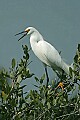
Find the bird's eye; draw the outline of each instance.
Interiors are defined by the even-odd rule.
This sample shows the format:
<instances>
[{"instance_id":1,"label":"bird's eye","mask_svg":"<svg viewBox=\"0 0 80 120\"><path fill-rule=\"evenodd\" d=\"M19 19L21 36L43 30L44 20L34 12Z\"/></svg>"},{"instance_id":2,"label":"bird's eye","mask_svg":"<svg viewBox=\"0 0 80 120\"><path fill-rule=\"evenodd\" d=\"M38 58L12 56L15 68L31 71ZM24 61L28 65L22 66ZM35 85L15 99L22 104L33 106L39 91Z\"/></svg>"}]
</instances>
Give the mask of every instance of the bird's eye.
<instances>
[{"instance_id":1,"label":"bird's eye","mask_svg":"<svg viewBox=\"0 0 80 120\"><path fill-rule=\"evenodd\" d=\"M29 29L28 29L24 31L28 32L27 33L31 30Z\"/></svg>"}]
</instances>

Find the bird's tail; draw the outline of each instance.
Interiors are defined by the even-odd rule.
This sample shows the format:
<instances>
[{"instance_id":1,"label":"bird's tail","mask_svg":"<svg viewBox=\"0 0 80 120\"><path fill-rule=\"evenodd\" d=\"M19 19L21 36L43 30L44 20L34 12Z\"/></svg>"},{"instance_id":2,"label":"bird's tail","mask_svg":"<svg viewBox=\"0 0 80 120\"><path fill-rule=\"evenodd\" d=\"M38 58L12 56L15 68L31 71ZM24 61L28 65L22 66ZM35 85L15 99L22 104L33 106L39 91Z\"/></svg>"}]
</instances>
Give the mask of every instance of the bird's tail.
<instances>
[{"instance_id":1,"label":"bird's tail","mask_svg":"<svg viewBox=\"0 0 80 120\"><path fill-rule=\"evenodd\" d=\"M61 63L62 61L62 68L65 72L66 73L69 75L69 69L70 65L66 64L62 59Z\"/></svg>"}]
</instances>

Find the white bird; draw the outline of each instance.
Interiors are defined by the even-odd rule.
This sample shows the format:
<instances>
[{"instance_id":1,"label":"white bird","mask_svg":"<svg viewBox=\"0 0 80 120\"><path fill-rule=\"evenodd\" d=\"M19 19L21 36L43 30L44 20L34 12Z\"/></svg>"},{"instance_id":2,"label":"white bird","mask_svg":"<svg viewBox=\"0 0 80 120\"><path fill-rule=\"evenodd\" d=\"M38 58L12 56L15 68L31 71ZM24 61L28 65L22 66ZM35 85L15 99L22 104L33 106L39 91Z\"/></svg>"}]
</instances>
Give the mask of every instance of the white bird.
<instances>
[{"instance_id":1,"label":"white bird","mask_svg":"<svg viewBox=\"0 0 80 120\"><path fill-rule=\"evenodd\" d=\"M67 74L69 74L69 65L64 62L61 57L57 50L53 47L55 46L53 46L49 43L44 40L42 35L33 27L29 27L24 30L24 31L17 34L15 35L23 34L22 38L21 36L19 40L23 38L24 36L29 35L30 37L30 41L31 47L34 53L42 62L44 64L47 77L47 84L48 86L49 79L47 71L47 66L51 67L55 72L57 72L61 73L63 71Z\"/></svg>"}]
</instances>

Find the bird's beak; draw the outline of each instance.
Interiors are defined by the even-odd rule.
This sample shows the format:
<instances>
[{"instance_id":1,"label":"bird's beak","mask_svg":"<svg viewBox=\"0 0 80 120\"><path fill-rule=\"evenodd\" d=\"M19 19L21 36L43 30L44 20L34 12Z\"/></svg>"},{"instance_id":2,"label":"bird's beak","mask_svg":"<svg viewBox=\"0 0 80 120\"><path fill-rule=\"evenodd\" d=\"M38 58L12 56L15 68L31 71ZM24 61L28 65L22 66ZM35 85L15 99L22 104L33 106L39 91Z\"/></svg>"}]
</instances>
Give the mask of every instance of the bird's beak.
<instances>
[{"instance_id":1,"label":"bird's beak","mask_svg":"<svg viewBox=\"0 0 80 120\"><path fill-rule=\"evenodd\" d=\"M16 34L15 36L20 35L18 34L23 34L22 37L19 38L18 41L22 39L23 37L27 35L28 31L23 31L21 32Z\"/></svg>"}]
</instances>

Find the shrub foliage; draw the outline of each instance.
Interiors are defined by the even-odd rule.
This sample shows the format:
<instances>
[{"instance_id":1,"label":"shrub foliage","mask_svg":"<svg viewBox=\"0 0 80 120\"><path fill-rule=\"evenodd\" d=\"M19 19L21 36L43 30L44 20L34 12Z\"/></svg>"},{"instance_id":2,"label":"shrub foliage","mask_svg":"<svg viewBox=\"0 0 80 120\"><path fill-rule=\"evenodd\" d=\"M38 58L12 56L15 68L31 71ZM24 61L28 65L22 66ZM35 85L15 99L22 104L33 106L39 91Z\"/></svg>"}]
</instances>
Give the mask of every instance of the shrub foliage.
<instances>
[{"instance_id":1,"label":"shrub foliage","mask_svg":"<svg viewBox=\"0 0 80 120\"><path fill-rule=\"evenodd\" d=\"M61 83L56 83L56 81L52 79L52 83L46 89L46 85L43 84L44 80L46 80L46 77L44 73L40 78L32 76L34 75L34 74L30 72L29 67L30 62L29 57L29 50L27 46L26 45L22 46L23 50L23 56L21 60L20 58L20 62L16 62L16 61L13 57L11 64L11 66L7 72L4 68L0 70L0 119L5 120L72 120L80 120L80 44L78 44L78 45L75 57L74 55L73 70L71 67L70 70L70 75L68 76L64 74L57 77L56 76L56 80L60 82ZM28 86L26 85L21 85L21 84L25 79L27 82L27 79L32 79L36 81L35 88L38 88L34 90L30 90L30 92L27 92L27 90L24 94L24 88ZM75 96L74 94L75 92Z\"/></svg>"}]
</instances>

